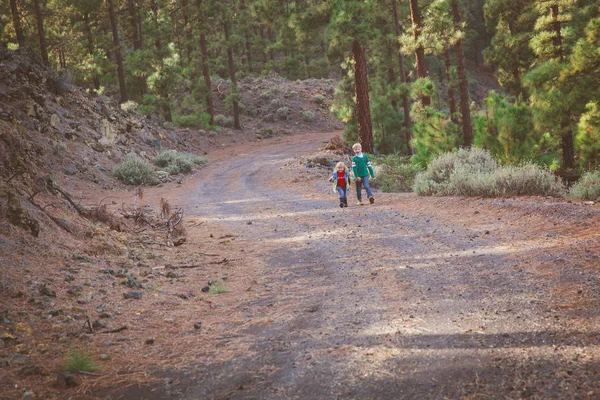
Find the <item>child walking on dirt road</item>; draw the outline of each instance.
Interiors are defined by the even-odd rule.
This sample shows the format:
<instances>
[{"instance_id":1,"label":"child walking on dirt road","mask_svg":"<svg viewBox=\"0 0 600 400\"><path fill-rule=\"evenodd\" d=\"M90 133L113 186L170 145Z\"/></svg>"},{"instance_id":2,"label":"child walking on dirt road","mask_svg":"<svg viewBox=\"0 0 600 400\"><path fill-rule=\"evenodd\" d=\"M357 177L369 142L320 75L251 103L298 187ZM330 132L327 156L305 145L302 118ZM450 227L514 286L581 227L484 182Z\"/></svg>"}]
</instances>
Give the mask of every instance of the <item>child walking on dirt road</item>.
<instances>
[{"instance_id":1,"label":"child walking on dirt road","mask_svg":"<svg viewBox=\"0 0 600 400\"><path fill-rule=\"evenodd\" d=\"M336 165L332 175L329 179L329 181L334 183L333 191L338 193L340 202L339 205L342 208L348 206L347 201L347 193L350 188L350 184L351 182L349 173L347 168L344 162L338 162Z\"/></svg>"},{"instance_id":2,"label":"child walking on dirt road","mask_svg":"<svg viewBox=\"0 0 600 400\"><path fill-rule=\"evenodd\" d=\"M352 167L354 175L356 178L357 205L363 205L362 198L362 186L364 186L370 203L373 204L375 200L372 193L369 183L369 176L374 179L374 173L369 159L367 155L362 153L362 147L360 143L355 143L352 147L355 155L352 159Z\"/></svg>"}]
</instances>

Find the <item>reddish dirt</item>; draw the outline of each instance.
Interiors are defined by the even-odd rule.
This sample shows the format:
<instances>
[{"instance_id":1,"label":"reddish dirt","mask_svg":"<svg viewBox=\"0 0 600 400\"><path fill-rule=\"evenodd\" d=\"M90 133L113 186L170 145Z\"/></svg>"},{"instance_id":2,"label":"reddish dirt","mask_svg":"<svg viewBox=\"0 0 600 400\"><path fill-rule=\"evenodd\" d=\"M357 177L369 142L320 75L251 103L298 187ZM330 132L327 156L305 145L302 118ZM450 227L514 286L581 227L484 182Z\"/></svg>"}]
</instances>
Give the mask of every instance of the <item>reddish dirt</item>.
<instances>
[{"instance_id":1,"label":"reddish dirt","mask_svg":"<svg viewBox=\"0 0 600 400\"><path fill-rule=\"evenodd\" d=\"M164 197L186 209L187 242L178 257L201 267L187 270L181 290L196 293L194 300L160 299L162 290L151 301L139 304L141 318L134 318L126 339L138 343L134 365L160 356L162 362L145 366L150 376L163 379L157 383L90 393L115 398L282 398L558 398L596 398L600 396L598 314L598 208L542 198L497 199L425 198L410 194L376 193L376 204L339 209L326 179L329 169L297 180L304 172L303 160L322 147L332 134L294 136L268 146L234 147L215 156L211 164L181 186L147 190L145 199ZM155 319L174 318L167 331L151 346L142 343ZM230 293L202 296L198 290L206 280L226 277ZM214 256L202 255L208 243ZM193 322L202 322L202 330L193 330Z\"/></svg>"},{"instance_id":2,"label":"reddish dirt","mask_svg":"<svg viewBox=\"0 0 600 400\"><path fill-rule=\"evenodd\" d=\"M75 280L83 283L83 291L63 314L79 312L94 319L107 312L106 326L93 334L82 329L82 318L71 320L71 335L57 334L64 329L51 318L36 323L49 333L37 338L30 355L49 371L24 377L17 366L4 375L6 398L19 398L27 388L42 398L247 399L485 398L597 398L600 394L598 301L600 297L597 223L600 212L596 206L539 198L496 199L434 198L376 192L376 204L340 209L328 182L329 168L307 169L303 164L332 137L333 133L290 136L261 143L248 143L210 153L210 163L183 181L146 189L136 205L157 209L161 198L184 211L185 243L177 247L161 245L163 233L143 232L136 239L123 237L123 249L113 248L109 238L120 234L98 226L85 245L85 254L98 247L98 258L72 257L55 263L49 275L29 284L60 281L69 267L79 269ZM61 387L53 370L59 369L61 355L76 344L90 352L102 369L94 375L78 375L75 388ZM143 299L123 299L123 280L98 271L99 263L110 269L128 268L143 283ZM111 191L111 211L133 208L134 191ZM201 292L208 280L223 279L229 292L218 294ZM83 192L91 205L108 195L75 187ZM62 288L54 301L68 296ZM99 333L125 326L120 332ZM75 255L73 245L62 245ZM16 316L19 301L13 298ZM18 251L9 256L18 261Z\"/></svg>"}]
</instances>

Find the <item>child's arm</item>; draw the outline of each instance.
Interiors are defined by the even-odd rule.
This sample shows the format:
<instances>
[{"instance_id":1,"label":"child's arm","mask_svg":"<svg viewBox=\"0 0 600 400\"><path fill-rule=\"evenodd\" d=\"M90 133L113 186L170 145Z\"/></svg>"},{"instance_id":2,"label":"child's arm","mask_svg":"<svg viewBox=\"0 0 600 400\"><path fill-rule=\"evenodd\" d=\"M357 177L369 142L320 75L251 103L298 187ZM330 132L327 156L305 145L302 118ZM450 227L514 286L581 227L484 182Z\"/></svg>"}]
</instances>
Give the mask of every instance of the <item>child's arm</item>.
<instances>
[{"instance_id":1,"label":"child's arm","mask_svg":"<svg viewBox=\"0 0 600 400\"><path fill-rule=\"evenodd\" d=\"M374 178L374 171L372 167L371 163L368 157L367 156L366 161L367 167L370 174L371 178Z\"/></svg>"}]
</instances>

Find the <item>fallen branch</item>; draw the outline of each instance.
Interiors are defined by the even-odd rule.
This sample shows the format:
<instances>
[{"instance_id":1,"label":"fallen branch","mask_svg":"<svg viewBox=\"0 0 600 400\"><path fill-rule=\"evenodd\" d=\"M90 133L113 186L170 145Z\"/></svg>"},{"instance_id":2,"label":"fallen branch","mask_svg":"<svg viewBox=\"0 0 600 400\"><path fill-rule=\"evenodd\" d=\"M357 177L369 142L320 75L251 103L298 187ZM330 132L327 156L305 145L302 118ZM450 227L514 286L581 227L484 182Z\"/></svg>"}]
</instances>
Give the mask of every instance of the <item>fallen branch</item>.
<instances>
[{"instance_id":1,"label":"fallen branch","mask_svg":"<svg viewBox=\"0 0 600 400\"><path fill-rule=\"evenodd\" d=\"M168 244L157 242L139 241L132 241L128 243L131 244L137 244L150 245L154 245L167 246L168 248Z\"/></svg>"},{"instance_id":2,"label":"fallen branch","mask_svg":"<svg viewBox=\"0 0 600 400\"><path fill-rule=\"evenodd\" d=\"M224 258L220 261L216 261L208 263L211 264L219 264L228 263L229 261L233 261L236 259L230 259Z\"/></svg>"},{"instance_id":3,"label":"fallen branch","mask_svg":"<svg viewBox=\"0 0 600 400\"><path fill-rule=\"evenodd\" d=\"M165 267L167 269L188 269L201 267L202 265L191 264L189 265L183 265L175 266L167 264Z\"/></svg>"},{"instance_id":4,"label":"fallen branch","mask_svg":"<svg viewBox=\"0 0 600 400\"><path fill-rule=\"evenodd\" d=\"M127 329L127 326L121 326L123 327L116 328L116 329L100 331L97 333L115 333L120 332Z\"/></svg>"},{"instance_id":5,"label":"fallen branch","mask_svg":"<svg viewBox=\"0 0 600 400\"><path fill-rule=\"evenodd\" d=\"M81 374L93 376L99 377L103 375L102 374L94 373L86 371L78 371L79 374Z\"/></svg>"}]
</instances>

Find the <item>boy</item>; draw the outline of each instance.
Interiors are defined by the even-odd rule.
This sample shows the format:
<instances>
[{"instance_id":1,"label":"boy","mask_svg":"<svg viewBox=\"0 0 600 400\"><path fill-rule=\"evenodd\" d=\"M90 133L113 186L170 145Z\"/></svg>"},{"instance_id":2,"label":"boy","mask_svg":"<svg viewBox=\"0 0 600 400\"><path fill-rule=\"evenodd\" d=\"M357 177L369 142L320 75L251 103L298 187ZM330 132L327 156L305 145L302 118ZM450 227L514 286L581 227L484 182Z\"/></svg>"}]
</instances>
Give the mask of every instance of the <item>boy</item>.
<instances>
[{"instance_id":1,"label":"boy","mask_svg":"<svg viewBox=\"0 0 600 400\"><path fill-rule=\"evenodd\" d=\"M363 185L364 185L370 203L373 204L375 200L372 193L369 183L369 176L374 179L374 173L369 159L367 155L362 153L362 147L360 143L355 143L352 147L355 155L352 159L352 167L354 175L356 178L356 189L358 202L356 203L363 206L361 190Z\"/></svg>"}]
</instances>

